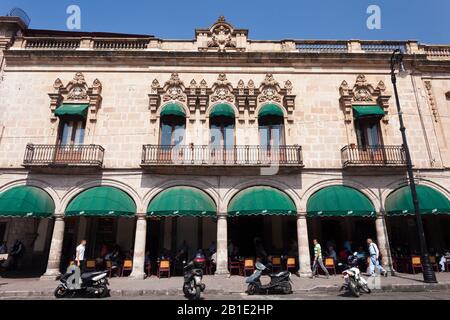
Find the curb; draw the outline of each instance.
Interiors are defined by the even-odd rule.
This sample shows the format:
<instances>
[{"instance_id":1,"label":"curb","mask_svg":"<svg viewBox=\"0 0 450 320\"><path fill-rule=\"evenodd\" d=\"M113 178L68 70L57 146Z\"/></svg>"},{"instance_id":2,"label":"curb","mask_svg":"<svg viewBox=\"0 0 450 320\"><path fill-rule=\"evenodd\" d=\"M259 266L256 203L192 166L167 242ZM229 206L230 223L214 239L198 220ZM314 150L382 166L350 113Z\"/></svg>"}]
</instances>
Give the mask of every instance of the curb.
<instances>
[{"instance_id":1,"label":"curb","mask_svg":"<svg viewBox=\"0 0 450 320\"><path fill-rule=\"evenodd\" d=\"M438 284L394 284L382 286L381 289L373 289L377 292L426 292L450 290L450 283L440 283ZM111 289L110 293L112 297L127 297L150 296L182 296L181 290L176 289L134 290L125 289L119 290ZM11 297L48 297L53 296L53 289L45 289L47 290L33 291L0 291L0 297L6 298ZM336 285L331 286L318 286L306 289L300 289L294 290L294 293L335 293L339 292L340 286ZM206 293L216 295L223 295L242 294L243 292L226 291L222 289L209 289Z\"/></svg>"}]
</instances>

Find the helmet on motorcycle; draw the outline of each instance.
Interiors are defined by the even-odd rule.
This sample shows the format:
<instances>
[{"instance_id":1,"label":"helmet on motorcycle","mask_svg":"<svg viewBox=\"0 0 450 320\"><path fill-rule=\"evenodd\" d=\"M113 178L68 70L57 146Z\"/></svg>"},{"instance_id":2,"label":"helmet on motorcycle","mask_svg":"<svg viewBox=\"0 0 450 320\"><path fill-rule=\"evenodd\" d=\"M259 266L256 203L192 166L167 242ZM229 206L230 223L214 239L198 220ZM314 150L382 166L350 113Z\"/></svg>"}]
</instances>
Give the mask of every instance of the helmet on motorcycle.
<instances>
[{"instance_id":1,"label":"helmet on motorcycle","mask_svg":"<svg viewBox=\"0 0 450 320\"><path fill-rule=\"evenodd\" d=\"M193 261L195 269L196 268L203 268L205 264L206 259L203 253L197 253Z\"/></svg>"}]
</instances>

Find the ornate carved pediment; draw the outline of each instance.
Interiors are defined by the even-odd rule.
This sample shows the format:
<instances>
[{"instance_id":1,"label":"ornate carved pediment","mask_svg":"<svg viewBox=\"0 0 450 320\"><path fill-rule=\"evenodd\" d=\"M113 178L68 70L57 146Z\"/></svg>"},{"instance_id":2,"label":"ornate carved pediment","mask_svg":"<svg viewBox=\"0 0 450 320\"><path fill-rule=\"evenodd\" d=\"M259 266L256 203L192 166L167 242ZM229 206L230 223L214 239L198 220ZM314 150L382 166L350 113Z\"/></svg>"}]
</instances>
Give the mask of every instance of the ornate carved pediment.
<instances>
[{"instance_id":1,"label":"ornate carved pediment","mask_svg":"<svg viewBox=\"0 0 450 320\"><path fill-rule=\"evenodd\" d=\"M102 83L96 78L91 86L88 85L82 72L77 72L72 80L65 86L59 77L56 79L53 85L53 92L49 94L51 101L50 107L52 112L51 120L55 122L56 118L53 113L59 105L64 102L67 103L88 103L91 116L89 117L91 121L96 121L96 116L97 110L102 99L101 97Z\"/></svg>"},{"instance_id":2,"label":"ornate carved pediment","mask_svg":"<svg viewBox=\"0 0 450 320\"><path fill-rule=\"evenodd\" d=\"M231 84L227 79L226 75L224 74L219 74L217 81L213 84L212 89L212 94L210 98L212 104L218 101L224 101L228 102L233 103L235 99L233 93L233 88Z\"/></svg>"},{"instance_id":3,"label":"ornate carved pediment","mask_svg":"<svg viewBox=\"0 0 450 320\"><path fill-rule=\"evenodd\" d=\"M282 103L282 97L280 93L281 89L278 83L274 78L272 74L267 74L264 80L261 84L259 89L261 93L258 97L258 101L259 103L270 102Z\"/></svg>"},{"instance_id":4,"label":"ornate carved pediment","mask_svg":"<svg viewBox=\"0 0 450 320\"><path fill-rule=\"evenodd\" d=\"M340 97L340 103L345 115L345 119L348 123L352 121L352 106L355 104L364 104L371 105L376 104L383 108L385 112L384 121L388 123L388 113L390 96L386 92L386 87L383 81L379 82L376 87L369 83L364 75L358 75L354 85L351 89L345 79L339 87Z\"/></svg>"},{"instance_id":5,"label":"ornate carved pediment","mask_svg":"<svg viewBox=\"0 0 450 320\"><path fill-rule=\"evenodd\" d=\"M165 102L173 100L175 101L186 102L186 94L184 93L185 89L183 82L179 79L179 77L177 73L173 73L171 76L170 80L167 81L163 87L164 93L162 97L163 101Z\"/></svg>"},{"instance_id":6,"label":"ornate carved pediment","mask_svg":"<svg viewBox=\"0 0 450 320\"><path fill-rule=\"evenodd\" d=\"M199 51L208 51L213 50L221 52L230 51L245 51L245 47L239 47L238 44L237 37L244 37L246 42L246 39L248 32L247 30L236 30L232 25L227 22L223 16L220 16L216 22L208 29L202 29L196 30L196 36L199 43Z\"/></svg>"}]
</instances>

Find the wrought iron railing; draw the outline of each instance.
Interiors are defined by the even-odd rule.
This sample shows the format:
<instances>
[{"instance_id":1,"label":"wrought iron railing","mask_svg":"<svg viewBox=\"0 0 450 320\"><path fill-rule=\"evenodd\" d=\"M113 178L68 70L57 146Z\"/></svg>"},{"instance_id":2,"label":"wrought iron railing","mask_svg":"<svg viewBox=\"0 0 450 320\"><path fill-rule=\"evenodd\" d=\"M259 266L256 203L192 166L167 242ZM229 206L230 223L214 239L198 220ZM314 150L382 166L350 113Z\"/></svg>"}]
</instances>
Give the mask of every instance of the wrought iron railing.
<instances>
[{"instance_id":1,"label":"wrought iron railing","mask_svg":"<svg viewBox=\"0 0 450 320\"><path fill-rule=\"evenodd\" d=\"M341 149L342 159L344 167L361 165L372 166L402 166L406 165L405 151L403 146L386 146L382 145L378 146L361 146L349 145L351 146L346 146Z\"/></svg>"},{"instance_id":2,"label":"wrought iron railing","mask_svg":"<svg viewBox=\"0 0 450 320\"><path fill-rule=\"evenodd\" d=\"M286 166L303 166L301 147L297 145L291 146L262 147L258 146L245 146L217 147L205 145L193 146L175 146L153 145L144 145L142 153L142 166L167 165L192 165L233 166L271 166L275 165Z\"/></svg>"},{"instance_id":3,"label":"wrought iron railing","mask_svg":"<svg viewBox=\"0 0 450 320\"><path fill-rule=\"evenodd\" d=\"M97 145L43 145L27 144L24 159L24 166L49 166L54 165L56 166L61 165L84 166L102 166L104 155L104 147Z\"/></svg>"}]
</instances>

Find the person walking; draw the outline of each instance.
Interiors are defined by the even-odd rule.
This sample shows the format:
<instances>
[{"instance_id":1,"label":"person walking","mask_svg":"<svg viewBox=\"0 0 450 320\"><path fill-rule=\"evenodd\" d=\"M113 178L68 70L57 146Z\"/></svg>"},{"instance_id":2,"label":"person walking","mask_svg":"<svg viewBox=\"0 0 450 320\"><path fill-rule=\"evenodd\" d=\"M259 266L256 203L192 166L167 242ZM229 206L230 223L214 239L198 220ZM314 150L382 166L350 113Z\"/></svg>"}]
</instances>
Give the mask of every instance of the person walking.
<instances>
[{"instance_id":1,"label":"person walking","mask_svg":"<svg viewBox=\"0 0 450 320\"><path fill-rule=\"evenodd\" d=\"M76 248L76 253L75 257L76 265L80 268L80 272L83 273L85 269L85 258L86 242L87 244L86 240L82 240L78 246Z\"/></svg>"},{"instance_id":2,"label":"person walking","mask_svg":"<svg viewBox=\"0 0 450 320\"><path fill-rule=\"evenodd\" d=\"M314 259L312 269L312 274L311 278L314 278L316 275L318 265L320 266L323 271L324 271L327 278L328 279L329 278L329 274L328 270L324 267L323 261L321 247L317 239L313 239L314 249Z\"/></svg>"},{"instance_id":3,"label":"person walking","mask_svg":"<svg viewBox=\"0 0 450 320\"><path fill-rule=\"evenodd\" d=\"M379 262L380 253L378 248L376 244L373 242L371 238L368 238L367 241L369 252L370 257L369 270L369 276L376 276L375 269L376 268L379 270L381 274L387 277L387 271L383 268Z\"/></svg>"}]
</instances>

